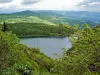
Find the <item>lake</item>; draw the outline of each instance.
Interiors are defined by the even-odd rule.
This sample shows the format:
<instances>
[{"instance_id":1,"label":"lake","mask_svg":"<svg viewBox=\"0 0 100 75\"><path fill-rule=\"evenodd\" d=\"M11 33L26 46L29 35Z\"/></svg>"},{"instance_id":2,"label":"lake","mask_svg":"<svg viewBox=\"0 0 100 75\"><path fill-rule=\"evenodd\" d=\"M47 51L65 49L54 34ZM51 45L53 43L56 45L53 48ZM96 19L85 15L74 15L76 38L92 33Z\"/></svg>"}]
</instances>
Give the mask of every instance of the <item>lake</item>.
<instances>
[{"instance_id":1,"label":"lake","mask_svg":"<svg viewBox=\"0 0 100 75\"><path fill-rule=\"evenodd\" d=\"M62 38L58 38L46 37L41 37L43 38L39 37L37 38L20 38L20 42L21 44L25 44L29 47L33 47L38 46L39 47L41 52L42 52L48 56L52 57L52 58L56 57L52 54L58 53L56 54L62 54L62 48L66 48L67 49L71 47L71 43L70 43L68 38L66 37Z\"/></svg>"}]
</instances>

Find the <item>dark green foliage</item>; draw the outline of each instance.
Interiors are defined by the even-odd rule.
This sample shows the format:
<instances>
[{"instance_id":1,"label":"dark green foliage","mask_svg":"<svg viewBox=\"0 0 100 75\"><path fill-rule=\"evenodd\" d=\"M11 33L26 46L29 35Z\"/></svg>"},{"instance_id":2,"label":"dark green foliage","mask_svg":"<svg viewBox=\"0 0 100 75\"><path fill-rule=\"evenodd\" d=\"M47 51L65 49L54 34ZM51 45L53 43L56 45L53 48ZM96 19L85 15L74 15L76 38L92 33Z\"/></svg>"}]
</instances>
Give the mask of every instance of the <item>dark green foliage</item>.
<instances>
[{"instance_id":1,"label":"dark green foliage","mask_svg":"<svg viewBox=\"0 0 100 75\"><path fill-rule=\"evenodd\" d=\"M4 32L7 30L7 26L5 22L3 22L2 29L3 33Z\"/></svg>"},{"instance_id":2,"label":"dark green foliage","mask_svg":"<svg viewBox=\"0 0 100 75\"><path fill-rule=\"evenodd\" d=\"M63 24L57 25L48 25L41 23L9 23L7 24L8 28L8 29L6 30L11 31L15 34L16 34L20 37L24 37L27 36L25 37L39 36L57 36L55 37L60 36L69 36L74 33L75 29L72 27L68 25L61 25Z\"/></svg>"}]
</instances>

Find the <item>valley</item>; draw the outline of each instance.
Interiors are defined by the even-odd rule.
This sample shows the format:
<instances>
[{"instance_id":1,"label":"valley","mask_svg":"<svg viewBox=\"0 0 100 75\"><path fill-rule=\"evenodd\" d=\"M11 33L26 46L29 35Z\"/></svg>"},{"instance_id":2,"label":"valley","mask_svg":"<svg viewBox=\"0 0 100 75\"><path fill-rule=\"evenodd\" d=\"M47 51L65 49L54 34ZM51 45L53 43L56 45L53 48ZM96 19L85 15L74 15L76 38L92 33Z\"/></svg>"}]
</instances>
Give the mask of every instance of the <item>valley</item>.
<instances>
[{"instance_id":1,"label":"valley","mask_svg":"<svg viewBox=\"0 0 100 75\"><path fill-rule=\"evenodd\" d=\"M96 12L78 11L65 11L45 10L41 10L33 11L25 10L27 11L16 12L14 13L0 14L0 75L100 75L100 26L100 14Z\"/></svg>"}]
</instances>

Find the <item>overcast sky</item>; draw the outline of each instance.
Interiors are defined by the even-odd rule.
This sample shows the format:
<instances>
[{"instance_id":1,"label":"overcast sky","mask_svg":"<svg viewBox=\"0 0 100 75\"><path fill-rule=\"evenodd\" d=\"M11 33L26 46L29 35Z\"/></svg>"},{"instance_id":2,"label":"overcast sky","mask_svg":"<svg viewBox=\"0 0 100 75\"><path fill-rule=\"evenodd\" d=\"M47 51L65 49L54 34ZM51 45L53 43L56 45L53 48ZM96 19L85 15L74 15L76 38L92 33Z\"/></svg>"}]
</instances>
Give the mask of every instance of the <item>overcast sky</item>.
<instances>
[{"instance_id":1,"label":"overcast sky","mask_svg":"<svg viewBox=\"0 0 100 75\"><path fill-rule=\"evenodd\" d=\"M100 0L0 0L0 12L5 12L3 13L10 12L20 11L27 10L65 10L72 11L76 10L79 11L77 10L81 11L79 10L90 11L100 11Z\"/></svg>"}]
</instances>

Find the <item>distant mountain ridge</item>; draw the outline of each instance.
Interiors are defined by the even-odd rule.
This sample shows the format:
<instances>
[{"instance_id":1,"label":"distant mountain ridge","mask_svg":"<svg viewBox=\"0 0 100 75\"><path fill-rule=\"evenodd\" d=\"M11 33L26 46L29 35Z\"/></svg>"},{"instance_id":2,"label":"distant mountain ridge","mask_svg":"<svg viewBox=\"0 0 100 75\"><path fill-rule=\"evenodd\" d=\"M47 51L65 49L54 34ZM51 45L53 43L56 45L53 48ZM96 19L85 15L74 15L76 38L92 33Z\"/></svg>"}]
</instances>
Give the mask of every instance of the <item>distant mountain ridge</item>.
<instances>
[{"instance_id":1,"label":"distant mountain ridge","mask_svg":"<svg viewBox=\"0 0 100 75\"><path fill-rule=\"evenodd\" d=\"M70 25L79 24L81 27L84 23L88 23L91 27L95 27L93 26L100 24L100 14L98 12L94 12L80 11L62 11L48 10L38 10L34 11L26 10L27 11L23 11L9 14L7 15L18 16L22 16L20 17L25 16L36 16L40 18L41 19L46 20L55 24L68 24Z\"/></svg>"}]
</instances>

